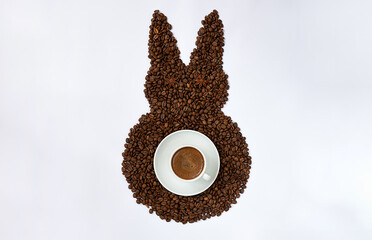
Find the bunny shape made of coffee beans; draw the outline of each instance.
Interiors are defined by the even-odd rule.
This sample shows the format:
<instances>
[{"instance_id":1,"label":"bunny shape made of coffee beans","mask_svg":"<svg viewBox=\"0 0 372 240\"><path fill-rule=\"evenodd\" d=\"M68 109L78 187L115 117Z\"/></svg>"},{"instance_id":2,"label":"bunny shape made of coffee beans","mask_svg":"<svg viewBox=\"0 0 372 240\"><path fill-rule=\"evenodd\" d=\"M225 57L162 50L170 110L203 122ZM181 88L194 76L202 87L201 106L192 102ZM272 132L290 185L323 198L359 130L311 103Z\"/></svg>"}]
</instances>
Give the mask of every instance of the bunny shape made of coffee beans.
<instances>
[{"instance_id":1,"label":"bunny shape made of coffee beans","mask_svg":"<svg viewBox=\"0 0 372 240\"><path fill-rule=\"evenodd\" d=\"M137 202L148 207L150 214L154 212L163 220L190 223L220 215L237 202L237 198L243 193L250 174L251 162L247 144L239 129L238 125L222 112L221 108L227 100L229 86L227 80L228 76L223 71L222 62L224 39L223 25L216 10L207 15L202 22L203 27L199 29L196 43L196 47L191 54L189 65L185 65L180 58L180 52L177 46L177 42L171 31L172 26L168 23L165 15L156 10L151 21L149 39L149 57L151 61L151 65L147 75L144 92L151 108L150 112L141 116L138 123L130 130L129 136L126 140L123 156L122 171ZM217 179L210 188L200 194L193 196L180 196L167 191L158 181L153 170L153 158L157 147L163 138L171 133L183 129L189 129L201 132L210 138L217 148L220 156L220 169Z\"/></svg>"}]
</instances>

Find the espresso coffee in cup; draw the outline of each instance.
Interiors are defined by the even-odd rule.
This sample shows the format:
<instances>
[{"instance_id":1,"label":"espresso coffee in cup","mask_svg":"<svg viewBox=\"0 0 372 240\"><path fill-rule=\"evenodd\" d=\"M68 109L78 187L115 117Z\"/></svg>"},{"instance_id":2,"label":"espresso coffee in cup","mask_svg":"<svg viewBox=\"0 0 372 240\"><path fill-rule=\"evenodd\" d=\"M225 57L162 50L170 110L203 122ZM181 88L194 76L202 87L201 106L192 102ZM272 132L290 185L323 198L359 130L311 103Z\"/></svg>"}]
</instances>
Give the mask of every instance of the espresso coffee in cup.
<instances>
[{"instance_id":1,"label":"espresso coffee in cup","mask_svg":"<svg viewBox=\"0 0 372 240\"><path fill-rule=\"evenodd\" d=\"M177 150L173 155L171 161L171 166L174 173L180 178L186 180L192 180L200 176L204 169L205 161L203 156L201 152L195 148L189 146L183 147Z\"/></svg>"}]
</instances>

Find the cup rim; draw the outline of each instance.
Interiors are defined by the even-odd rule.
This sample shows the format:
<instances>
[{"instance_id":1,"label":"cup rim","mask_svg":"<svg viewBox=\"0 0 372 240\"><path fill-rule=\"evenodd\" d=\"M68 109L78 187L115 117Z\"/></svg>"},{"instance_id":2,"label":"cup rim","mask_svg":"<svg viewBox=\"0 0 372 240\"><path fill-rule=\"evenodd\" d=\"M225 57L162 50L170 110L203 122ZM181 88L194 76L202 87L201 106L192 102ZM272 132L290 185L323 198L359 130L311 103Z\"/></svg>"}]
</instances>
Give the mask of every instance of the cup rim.
<instances>
[{"instance_id":1,"label":"cup rim","mask_svg":"<svg viewBox=\"0 0 372 240\"><path fill-rule=\"evenodd\" d=\"M207 167L207 162L204 153L197 147L193 145L189 144L184 144L186 145L181 145L179 148L175 149L171 155L169 163L169 166L171 170L172 174L178 178L179 179L186 182L190 182L195 181L202 177L203 176L205 172ZM180 177L173 171L172 164L172 159L175 153L179 150L186 147L190 147L194 148L200 152L203 158L204 164L202 172L195 178L191 179L184 179Z\"/></svg>"}]
</instances>

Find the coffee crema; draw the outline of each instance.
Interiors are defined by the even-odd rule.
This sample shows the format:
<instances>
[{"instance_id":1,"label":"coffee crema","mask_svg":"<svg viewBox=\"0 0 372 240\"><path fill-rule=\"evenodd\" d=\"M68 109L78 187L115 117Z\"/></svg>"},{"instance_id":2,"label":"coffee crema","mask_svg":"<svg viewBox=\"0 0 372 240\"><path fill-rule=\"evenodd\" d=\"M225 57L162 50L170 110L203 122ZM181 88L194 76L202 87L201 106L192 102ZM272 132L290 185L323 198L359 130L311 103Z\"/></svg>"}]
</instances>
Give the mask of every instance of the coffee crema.
<instances>
[{"instance_id":1,"label":"coffee crema","mask_svg":"<svg viewBox=\"0 0 372 240\"><path fill-rule=\"evenodd\" d=\"M183 147L175 152L171 160L171 164L173 172L179 177L185 180L191 180L199 176L202 172L204 168L204 159L202 154L196 149L192 147Z\"/></svg>"}]
</instances>

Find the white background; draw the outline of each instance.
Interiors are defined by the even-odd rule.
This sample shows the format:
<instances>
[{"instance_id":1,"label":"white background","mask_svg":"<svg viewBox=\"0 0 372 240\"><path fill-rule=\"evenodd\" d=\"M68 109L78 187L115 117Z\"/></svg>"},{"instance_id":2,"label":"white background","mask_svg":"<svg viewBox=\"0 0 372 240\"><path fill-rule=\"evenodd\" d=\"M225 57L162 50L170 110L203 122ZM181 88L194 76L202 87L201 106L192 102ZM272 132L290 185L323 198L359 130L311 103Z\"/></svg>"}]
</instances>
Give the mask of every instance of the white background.
<instances>
[{"instance_id":1,"label":"white background","mask_svg":"<svg viewBox=\"0 0 372 240\"><path fill-rule=\"evenodd\" d=\"M93 1L70 0L62 1L0 1L0 239L275 239L372 239L372 27L371 1L288 1L268 0L232 1ZM251 175L246 191L232 208L221 216L193 224L168 223L149 213L146 207L136 204L121 171L123 145L130 129L149 108L143 92L144 79L149 66L147 48L150 20L155 9L160 9L169 19L184 61L188 63L202 19L214 9L218 10L225 26L226 44L224 58L224 70L229 76L229 100L223 110L239 124L247 140L253 160Z\"/></svg>"}]
</instances>

